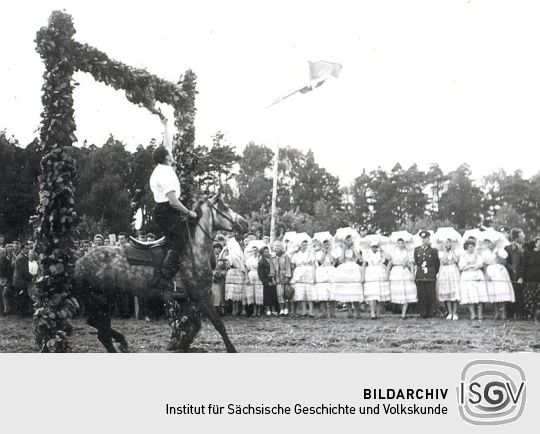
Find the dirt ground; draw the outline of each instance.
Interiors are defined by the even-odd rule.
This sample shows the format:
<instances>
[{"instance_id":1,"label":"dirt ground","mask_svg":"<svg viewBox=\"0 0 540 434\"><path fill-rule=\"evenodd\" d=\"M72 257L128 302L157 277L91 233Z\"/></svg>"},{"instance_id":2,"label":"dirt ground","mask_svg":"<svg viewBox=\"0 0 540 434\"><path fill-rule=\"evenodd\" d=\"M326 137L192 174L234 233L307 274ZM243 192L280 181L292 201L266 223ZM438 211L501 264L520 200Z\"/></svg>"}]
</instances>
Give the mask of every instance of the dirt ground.
<instances>
[{"instance_id":1,"label":"dirt ground","mask_svg":"<svg viewBox=\"0 0 540 434\"><path fill-rule=\"evenodd\" d=\"M336 319L260 317L224 317L224 322L232 341L240 352L477 352L495 352L540 351L540 323L519 321L498 321L486 319L482 322L468 320L448 321L442 318L423 320L412 318L404 321L394 314L386 314L379 320L371 322L365 313L361 319L349 319L341 312ZM164 352L168 342L169 328L166 321L145 322L141 320L129 319L125 320L113 320L113 327L125 334L133 352ZM11 317L0 317L0 352L34 352L32 320ZM104 352L103 348L97 339L95 330L85 324L83 319L73 319L74 332L71 338L72 350L76 352ZM195 346L204 351L213 352L224 352L225 348L218 334L209 322L204 321L202 329L195 342Z\"/></svg>"}]
</instances>

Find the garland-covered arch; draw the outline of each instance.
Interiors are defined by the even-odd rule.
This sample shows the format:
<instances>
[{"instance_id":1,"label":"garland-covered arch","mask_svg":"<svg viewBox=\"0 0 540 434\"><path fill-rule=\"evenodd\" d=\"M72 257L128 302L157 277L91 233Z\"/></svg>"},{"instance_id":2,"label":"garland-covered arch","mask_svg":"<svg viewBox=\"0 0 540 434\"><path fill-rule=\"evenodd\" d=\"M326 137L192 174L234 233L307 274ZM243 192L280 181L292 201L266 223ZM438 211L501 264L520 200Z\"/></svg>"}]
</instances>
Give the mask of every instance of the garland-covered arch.
<instances>
[{"instance_id":1,"label":"garland-covered arch","mask_svg":"<svg viewBox=\"0 0 540 434\"><path fill-rule=\"evenodd\" d=\"M45 68L42 100L43 108L40 133L42 152L37 233L40 244L42 273L38 283L40 288L34 318L36 333L36 344L41 351L61 352L70 350L67 336L71 328L68 320L78 309L76 300L71 297L74 256L73 230L77 222L77 216L74 210L74 191L73 182L76 176L75 162L70 153L70 148L76 139L73 103L73 74L77 71L89 72L96 80L125 91L127 99L131 102L145 107L155 114L159 113L154 106L156 102L166 103L174 107L175 125L178 131L173 138L173 157L177 166L182 168L181 172L177 169L182 189L182 200L189 205L192 201L193 174L191 168L193 162L196 77L189 69L177 84L164 80L141 69L132 67L111 59L103 52L74 40L75 29L71 15L61 11L54 11L50 16L48 26L40 29L36 38L37 50L44 62Z\"/></svg>"}]
</instances>

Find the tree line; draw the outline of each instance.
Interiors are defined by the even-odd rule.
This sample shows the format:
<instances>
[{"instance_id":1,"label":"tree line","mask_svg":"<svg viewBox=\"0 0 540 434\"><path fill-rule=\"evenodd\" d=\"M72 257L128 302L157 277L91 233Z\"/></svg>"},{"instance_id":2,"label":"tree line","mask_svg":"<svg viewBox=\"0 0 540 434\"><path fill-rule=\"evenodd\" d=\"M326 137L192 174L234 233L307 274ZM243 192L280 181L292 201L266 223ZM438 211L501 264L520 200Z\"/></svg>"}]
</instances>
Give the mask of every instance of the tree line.
<instances>
[{"instance_id":1,"label":"tree line","mask_svg":"<svg viewBox=\"0 0 540 434\"><path fill-rule=\"evenodd\" d=\"M511 173L499 170L475 180L468 165L463 164L446 174L435 162L425 172L415 164L405 169L398 162L389 172L379 168L368 171L364 169L349 186L340 186L339 179L317 163L312 151L305 152L291 147L280 148L278 171L277 229L279 234L289 230L306 232L333 231L342 226L365 224L384 233L399 229L415 232L421 228L452 226L462 229L483 225L520 227L535 235L540 221L540 173L526 179L520 170ZM71 150L77 163L78 175L75 185L76 210L79 217L78 233L82 239L97 233L129 231L133 226L135 213L141 209L143 231L157 231L151 216L153 199L147 182L154 167L152 152L158 145L154 139L147 145L139 145L134 152L127 151L125 144L111 136L102 146L84 144ZM240 153L226 141L223 133L217 132L212 138L212 143L195 147L190 169L194 177L193 191L198 195L211 195L220 189L231 206L250 220L253 231L269 234L272 179L273 150L263 145L250 143ZM40 145L37 139L23 148L14 137L8 137L5 131L0 131L0 230L10 238L31 236L30 220L37 207Z\"/></svg>"}]
</instances>

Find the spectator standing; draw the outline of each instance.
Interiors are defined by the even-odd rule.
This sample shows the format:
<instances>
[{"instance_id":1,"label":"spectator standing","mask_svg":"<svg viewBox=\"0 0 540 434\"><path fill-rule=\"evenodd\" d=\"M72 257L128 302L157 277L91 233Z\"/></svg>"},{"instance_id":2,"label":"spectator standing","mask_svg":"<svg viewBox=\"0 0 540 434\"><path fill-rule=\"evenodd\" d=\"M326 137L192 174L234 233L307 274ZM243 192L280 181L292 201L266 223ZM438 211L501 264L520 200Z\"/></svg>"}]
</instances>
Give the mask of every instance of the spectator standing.
<instances>
[{"instance_id":1,"label":"spectator standing","mask_svg":"<svg viewBox=\"0 0 540 434\"><path fill-rule=\"evenodd\" d=\"M522 275L524 282L523 293L523 310L524 318L529 320L533 319L538 307L540 300L540 238L538 235L534 240L534 247L525 251L523 256L521 277Z\"/></svg>"},{"instance_id":2,"label":"spectator standing","mask_svg":"<svg viewBox=\"0 0 540 434\"><path fill-rule=\"evenodd\" d=\"M435 316L436 302L436 279L440 266L438 251L430 246L430 233L423 229L419 234L422 240L422 245L414 249L414 260L416 268L416 276L415 276L417 291L419 312L421 318L429 318Z\"/></svg>"},{"instance_id":3,"label":"spectator standing","mask_svg":"<svg viewBox=\"0 0 540 434\"><path fill-rule=\"evenodd\" d=\"M32 280L33 276L29 273L29 260L28 256L30 248L26 243L22 248L17 258L16 256L13 277L13 290L15 298L15 303L17 307L17 313L21 316L28 316L30 313L30 304L31 300L28 294L28 286Z\"/></svg>"},{"instance_id":4,"label":"spectator standing","mask_svg":"<svg viewBox=\"0 0 540 434\"><path fill-rule=\"evenodd\" d=\"M270 277L275 281L278 301L280 305L280 315L285 316L289 314L289 309L286 303L290 302L286 300L285 293L286 286L289 285L292 277L292 265L290 257L285 253L285 245L279 241L275 241L274 246L275 255L271 259L271 272Z\"/></svg>"},{"instance_id":5,"label":"spectator standing","mask_svg":"<svg viewBox=\"0 0 540 434\"><path fill-rule=\"evenodd\" d=\"M272 264L270 250L268 246L263 246L260 251L260 260L257 268L259 280L263 283L263 303L266 309L266 315L269 316L278 314L279 305L278 300L275 279L271 276Z\"/></svg>"},{"instance_id":6,"label":"spectator standing","mask_svg":"<svg viewBox=\"0 0 540 434\"><path fill-rule=\"evenodd\" d=\"M506 246L505 249L508 254L506 265L513 287L516 301L508 306L508 311L509 315L514 317L514 319L519 320L523 319L524 315L523 308L523 286L524 280L522 275L523 267L523 259L524 251L523 246L525 242L525 235L522 229L516 228L511 229L511 237L512 241L510 245Z\"/></svg>"},{"instance_id":7,"label":"spectator standing","mask_svg":"<svg viewBox=\"0 0 540 434\"><path fill-rule=\"evenodd\" d=\"M5 248L0 248L0 289L2 297L2 311L5 316L10 315L13 311L13 297L11 289L12 287L13 271L13 267L11 259L7 256L7 252Z\"/></svg>"}]
</instances>

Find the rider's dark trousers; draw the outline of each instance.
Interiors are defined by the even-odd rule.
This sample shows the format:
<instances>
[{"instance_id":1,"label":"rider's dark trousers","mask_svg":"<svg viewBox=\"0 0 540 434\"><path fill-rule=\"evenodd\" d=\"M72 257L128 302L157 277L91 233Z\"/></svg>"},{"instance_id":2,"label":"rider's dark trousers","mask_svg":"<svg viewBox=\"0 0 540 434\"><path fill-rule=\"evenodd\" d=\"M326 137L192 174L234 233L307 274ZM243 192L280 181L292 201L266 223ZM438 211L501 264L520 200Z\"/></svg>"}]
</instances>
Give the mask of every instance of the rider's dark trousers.
<instances>
[{"instance_id":1,"label":"rider's dark trousers","mask_svg":"<svg viewBox=\"0 0 540 434\"><path fill-rule=\"evenodd\" d=\"M168 243L168 247L170 250L174 250L178 253L181 246L185 243L185 239L187 232L185 214L175 209L167 202L157 203L154 208L153 213L156 223L163 233Z\"/></svg>"}]
</instances>

